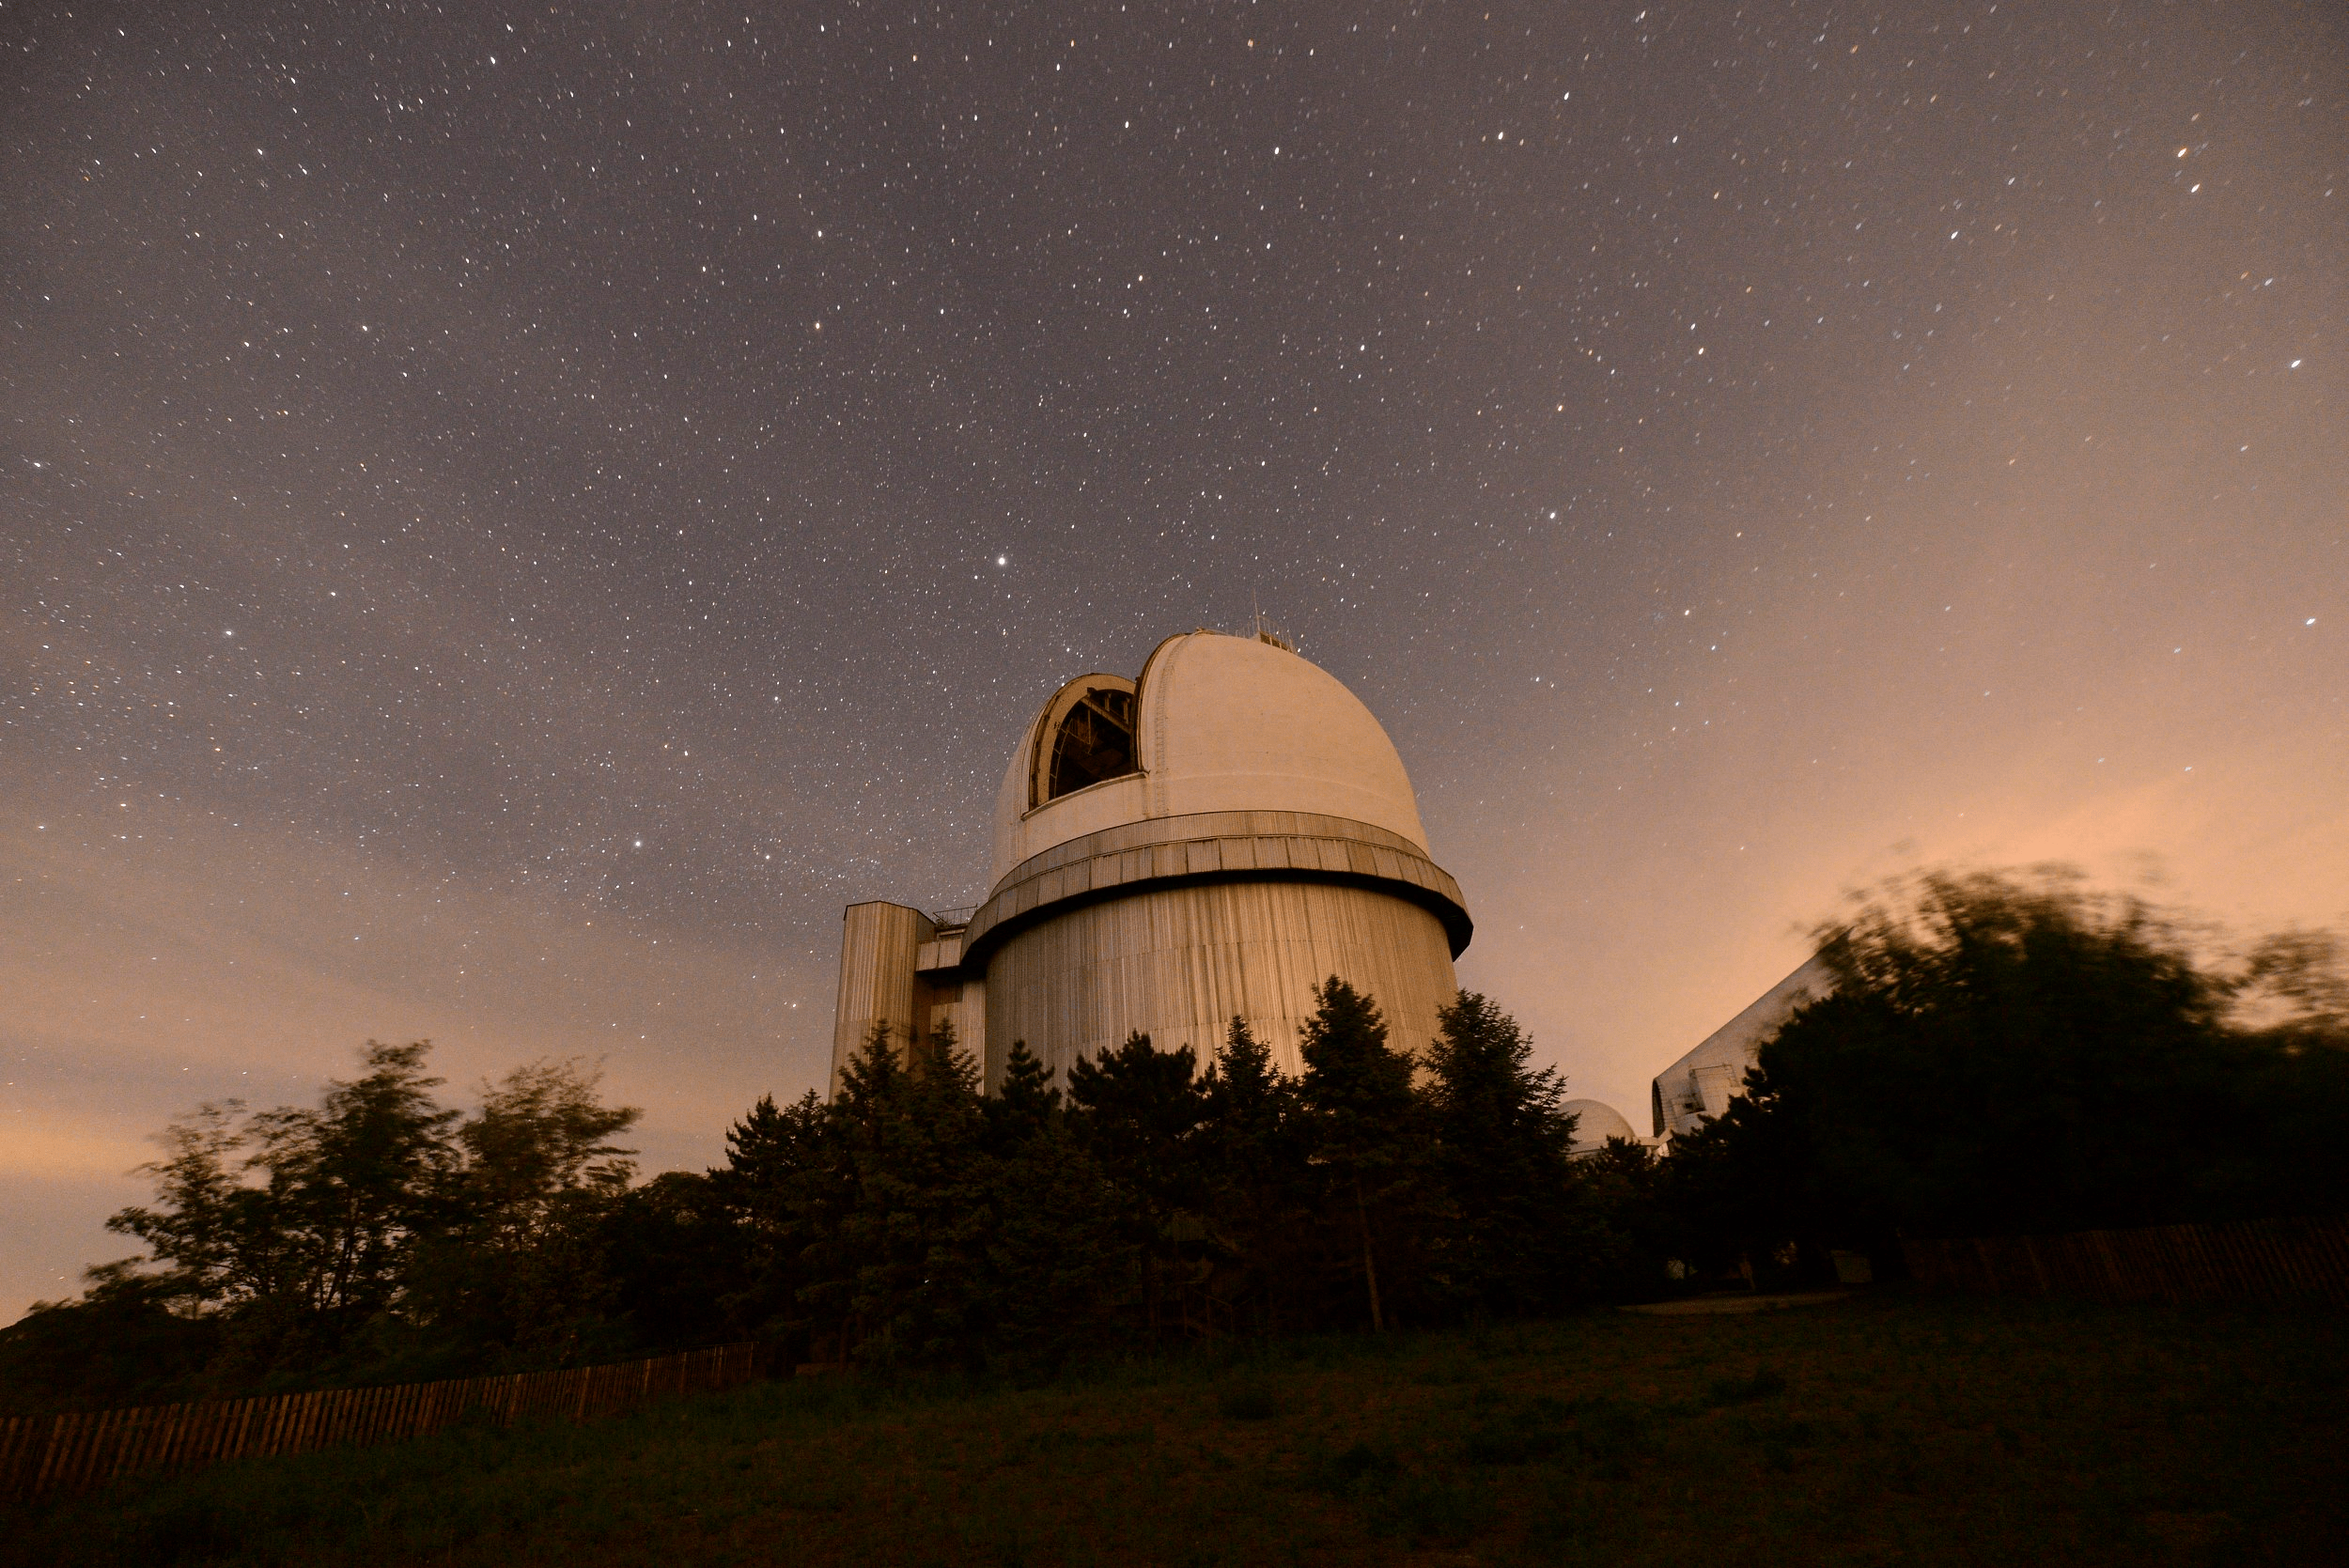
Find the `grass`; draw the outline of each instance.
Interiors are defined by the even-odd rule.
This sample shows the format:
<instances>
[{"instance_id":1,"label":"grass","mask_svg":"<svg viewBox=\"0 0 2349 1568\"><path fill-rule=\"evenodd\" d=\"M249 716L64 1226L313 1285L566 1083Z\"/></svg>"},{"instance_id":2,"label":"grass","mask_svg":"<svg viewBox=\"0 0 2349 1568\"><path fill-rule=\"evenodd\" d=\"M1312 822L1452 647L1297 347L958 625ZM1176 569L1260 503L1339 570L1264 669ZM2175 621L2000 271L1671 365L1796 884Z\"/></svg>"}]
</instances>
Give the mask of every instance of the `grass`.
<instances>
[{"instance_id":1,"label":"grass","mask_svg":"<svg viewBox=\"0 0 2349 1568\"><path fill-rule=\"evenodd\" d=\"M223 1467L0 1515L0 1563L424 1563L460 1565L977 1564L1734 1563L2301 1563L2349 1557L2349 1339L2340 1313L2137 1310L1919 1297L1890 1292L1757 1316L1656 1317L1606 1312L1507 1329L1298 1341L1120 1367L1034 1389L882 1382L839 1375L762 1385L583 1427L459 1430L428 1441Z\"/></svg>"}]
</instances>

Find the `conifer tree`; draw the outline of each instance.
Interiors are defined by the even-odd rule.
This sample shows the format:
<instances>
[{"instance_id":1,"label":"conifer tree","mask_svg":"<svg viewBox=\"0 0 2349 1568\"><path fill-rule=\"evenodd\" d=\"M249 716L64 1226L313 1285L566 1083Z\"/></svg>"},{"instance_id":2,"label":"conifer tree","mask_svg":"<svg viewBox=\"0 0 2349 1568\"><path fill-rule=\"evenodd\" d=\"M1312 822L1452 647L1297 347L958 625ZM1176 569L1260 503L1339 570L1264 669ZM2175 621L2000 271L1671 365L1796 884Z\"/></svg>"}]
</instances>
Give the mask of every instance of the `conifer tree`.
<instances>
[{"instance_id":1,"label":"conifer tree","mask_svg":"<svg viewBox=\"0 0 2349 1568\"><path fill-rule=\"evenodd\" d=\"M1240 1296L1259 1304L1267 1329L1277 1327L1292 1316L1300 1260L1299 1238L1314 1202L1307 1131L1300 1121L1296 1082L1279 1070L1268 1046L1256 1039L1242 1017L1235 1016L1216 1062L1201 1080L1203 1112L1198 1160L1206 1204L1218 1244L1241 1277Z\"/></svg>"},{"instance_id":2,"label":"conifer tree","mask_svg":"<svg viewBox=\"0 0 2349 1568\"><path fill-rule=\"evenodd\" d=\"M1059 1114L1062 1092L1050 1081L1054 1073L1034 1056L1022 1039L1015 1041L1005 1058L1003 1080L996 1094L988 1097L985 1105L990 1151L1001 1155L1010 1153L1043 1130Z\"/></svg>"},{"instance_id":3,"label":"conifer tree","mask_svg":"<svg viewBox=\"0 0 2349 1568\"><path fill-rule=\"evenodd\" d=\"M1197 1213L1203 1193L1193 1138L1204 1109L1193 1051L1187 1046L1169 1051L1157 1050L1148 1035L1136 1032L1121 1046L1071 1067L1069 1094L1078 1137L1118 1194L1126 1218L1126 1236L1144 1258L1143 1315L1153 1333L1159 1325L1165 1281L1180 1255L1174 1222L1179 1212Z\"/></svg>"},{"instance_id":4,"label":"conifer tree","mask_svg":"<svg viewBox=\"0 0 2349 1568\"><path fill-rule=\"evenodd\" d=\"M1410 1058L1390 1047L1384 1019L1374 1001L1333 974L1315 990L1317 1008L1302 1029L1300 1094L1315 1133L1316 1156L1332 1177L1336 1223L1351 1219L1373 1327L1383 1332L1389 1317L1380 1269L1380 1251L1388 1253L1388 1285L1396 1283L1396 1265L1410 1252L1417 1238L1412 1233L1424 1195L1420 1187L1423 1131Z\"/></svg>"},{"instance_id":5,"label":"conifer tree","mask_svg":"<svg viewBox=\"0 0 2349 1568\"><path fill-rule=\"evenodd\" d=\"M1468 1304L1491 1312L1519 1313L1542 1310L1563 1299L1570 1283L1563 1240L1568 1236L1575 1118L1562 1110L1565 1089L1555 1069L1531 1066L1532 1043L1517 1023L1482 994L1463 991L1439 1013L1439 1033L1427 1055L1429 1130L1447 1208L1439 1248L1452 1287Z\"/></svg>"},{"instance_id":6,"label":"conifer tree","mask_svg":"<svg viewBox=\"0 0 2349 1568\"><path fill-rule=\"evenodd\" d=\"M1079 1060L1070 1072L1069 1096L1084 1136L1112 1177L1130 1188L1154 1223L1162 1225L1174 1211L1195 1203L1199 1184L1190 1141L1204 1110L1193 1050L1187 1046L1169 1051L1158 1050L1147 1034L1136 1032L1120 1047L1102 1052L1097 1061Z\"/></svg>"},{"instance_id":7,"label":"conifer tree","mask_svg":"<svg viewBox=\"0 0 2349 1568\"><path fill-rule=\"evenodd\" d=\"M737 1226L742 1276L739 1285L720 1304L729 1319L758 1337L786 1337L807 1358L822 1358L824 1349L810 1343L812 1301L803 1294L814 1285L852 1193L840 1117L811 1089L786 1109L764 1095L726 1135L727 1164L711 1172L714 1198Z\"/></svg>"},{"instance_id":8,"label":"conifer tree","mask_svg":"<svg viewBox=\"0 0 2349 1568\"><path fill-rule=\"evenodd\" d=\"M958 1048L949 1024L928 1039L910 1042L902 1063L881 1025L845 1070L840 1102L855 1190L837 1229L839 1256L823 1288L845 1296L843 1319L859 1357L880 1363L942 1360L972 1342L974 1288L972 1179L984 1127L974 1064Z\"/></svg>"},{"instance_id":9,"label":"conifer tree","mask_svg":"<svg viewBox=\"0 0 2349 1568\"><path fill-rule=\"evenodd\" d=\"M867 1300L862 1276L886 1252L887 1224L879 1204L894 1188L894 1183L874 1193L872 1187L896 1160L905 1137L898 1125L904 1114L906 1067L886 1023L876 1023L863 1042L841 1067L839 1087L829 1110L837 1145L828 1177L801 1183L801 1200L810 1234L804 1257L809 1272L798 1294L811 1312L811 1328L823 1348L837 1346L840 1359L847 1359L861 1341L880 1329Z\"/></svg>"},{"instance_id":10,"label":"conifer tree","mask_svg":"<svg viewBox=\"0 0 2349 1568\"><path fill-rule=\"evenodd\" d=\"M987 1100L988 1145L978 1182L986 1265L983 1303L987 1354L990 1362L1021 1376L1049 1374L1076 1354L1107 1350L1114 1342L1112 1317L1136 1254L1119 1234L1117 1207L1099 1169L1073 1133L1051 1074L1020 1040L1007 1053L1000 1093Z\"/></svg>"}]
</instances>

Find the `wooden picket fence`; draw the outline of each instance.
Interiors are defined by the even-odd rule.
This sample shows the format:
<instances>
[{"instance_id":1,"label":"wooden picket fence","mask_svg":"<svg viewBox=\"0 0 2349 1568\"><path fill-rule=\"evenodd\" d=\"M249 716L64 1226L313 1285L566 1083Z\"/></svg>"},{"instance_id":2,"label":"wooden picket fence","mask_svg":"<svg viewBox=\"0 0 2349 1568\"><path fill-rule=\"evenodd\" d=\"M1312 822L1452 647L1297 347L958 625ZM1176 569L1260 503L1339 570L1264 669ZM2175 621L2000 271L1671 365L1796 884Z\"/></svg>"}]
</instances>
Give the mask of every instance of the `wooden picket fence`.
<instances>
[{"instance_id":1,"label":"wooden picket fence","mask_svg":"<svg viewBox=\"0 0 2349 1568\"><path fill-rule=\"evenodd\" d=\"M418 1436L441 1431L471 1416L506 1424L531 1418L582 1421L626 1411L654 1399L727 1389L748 1381L757 1370L756 1345L746 1343L622 1363L367 1389L340 1389L38 1417L0 1418L0 1497L87 1488L122 1476L159 1469L188 1468L233 1458L292 1453Z\"/></svg>"},{"instance_id":2,"label":"wooden picket fence","mask_svg":"<svg viewBox=\"0 0 2349 1568\"><path fill-rule=\"evenodd\" d=\"M2190 1224L2049 1235L1946 1240L1903 1239L1908 1271L1921 1284L1983 1294L2075 1296L2110 1302L2192 1302L2317 1300L2349 1307L2349 1217Z\"/></svg>"}]
</instances>

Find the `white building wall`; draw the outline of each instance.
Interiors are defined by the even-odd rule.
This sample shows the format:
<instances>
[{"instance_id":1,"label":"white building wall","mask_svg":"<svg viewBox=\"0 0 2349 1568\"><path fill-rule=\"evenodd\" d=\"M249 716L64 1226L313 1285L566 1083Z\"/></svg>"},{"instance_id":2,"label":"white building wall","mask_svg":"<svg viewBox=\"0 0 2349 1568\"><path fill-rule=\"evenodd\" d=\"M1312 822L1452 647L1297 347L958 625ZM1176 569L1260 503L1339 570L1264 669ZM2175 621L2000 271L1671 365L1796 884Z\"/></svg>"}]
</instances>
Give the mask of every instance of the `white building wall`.
<instances>
[{"instance_id":1,"label":"white building wall","mask_svg":"<svg viewBox=\"0 0 2349 1568\"><path fill-rule=\"evenodd\" d=\"M1732 1098L1743 1093L1744 1078L1758 1059L1759 1048L1801 1006L1833 991L1833 973L1816 955L1660 1074L1652 1083L1652 1114L1657 1137L1676 1136L1692 1131L1705 1120L1724 1114Z\"/></svg>"}]
</instances>

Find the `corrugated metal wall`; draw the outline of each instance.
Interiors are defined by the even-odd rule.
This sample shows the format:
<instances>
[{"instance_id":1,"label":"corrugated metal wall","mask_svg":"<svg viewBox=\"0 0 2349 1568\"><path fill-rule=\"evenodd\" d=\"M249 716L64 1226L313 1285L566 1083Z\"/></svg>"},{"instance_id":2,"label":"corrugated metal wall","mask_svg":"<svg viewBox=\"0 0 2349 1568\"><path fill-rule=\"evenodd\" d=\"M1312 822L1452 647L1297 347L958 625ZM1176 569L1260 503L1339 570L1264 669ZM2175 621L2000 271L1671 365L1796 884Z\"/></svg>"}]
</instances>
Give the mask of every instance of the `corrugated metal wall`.
<instances>
[{"instance_id":1,"label":"corrugated metal wall","mask_svg":"<svg viewBox=\"0 0 2349 1568\"><path fill-rule=\"evenodd\" d=\"M842 1067L878 1023L886 1023L901 1044L918 1025L926 1032L930 1022L926 1010L917 1015L917 1005L928 1000L916 995L915 969L918 948L935 936L935 925L922 911L893 903L870 902L849 906L845 913L839 991L836 1002L831 1088L837 1093Z\"/></svg>"},{"instance_id":2,"label":"corrugated metal wall","mask_svg":"<svg viewBox=\"0 0 2349 1568\"><path fill-rule=\"evenodd\" d=\"M1297 1031L1314 1008L1312 987L1333 973L1371 995L1385 1012L1393 1044L1417 1052L1435 1035L1437 1011L1456 995L1457 984L1443 926L1427 909L1372 889L1308 882L1235 882L1144 889L1108 902L1078 907L1014 936L990 958L986 991L988 1082L999 1082L1003 1058L1019 1038L1056 1071L1061 1085L1075 1059L1122 1043L1132 1030L1146 1032L1162 1049L1189 1044L1208 1061L1235 1014L1243 1017L1288 1073L1300 1071Z\"/></svg>"},{"instance_id":3,"label":"corrugated metal wall","mask_svg":"<svg viewBox=\"0 0 2349 1568\"><path fill-rule=\"evenodd\" d=\"M958 1048L983 1063L985 1057L986 1019L986 981L972 980L941 986L931 986L915 981L916 1002L923 1016L926 1033L935 1035L941 1024L951 1024Z\"/></svg>"}]
</instances>

